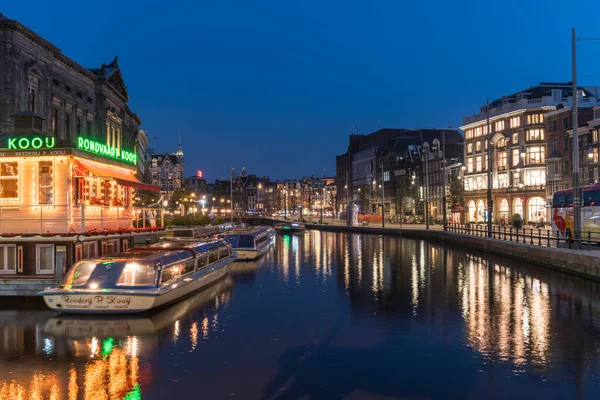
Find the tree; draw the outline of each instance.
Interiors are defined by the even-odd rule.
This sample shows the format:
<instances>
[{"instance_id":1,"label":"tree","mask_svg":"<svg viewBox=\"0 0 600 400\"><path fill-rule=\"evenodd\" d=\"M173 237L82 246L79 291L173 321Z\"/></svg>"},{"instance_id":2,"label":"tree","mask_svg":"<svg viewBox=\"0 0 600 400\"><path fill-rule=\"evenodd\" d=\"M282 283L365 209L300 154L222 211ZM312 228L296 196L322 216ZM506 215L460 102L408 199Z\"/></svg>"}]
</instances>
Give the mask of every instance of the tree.
<instances>
[{"instance_id":1,"label":"tree","mask_svg":"<svg viewBox=\"0 0 600 400\"><path fill-rule=\"evenodd\" d=\"M456 174L451 174L449 178L449 199L451 207L464 205L464 186L462 181L459 176L455 175Z\"/></svg>"},{"instance_id":2,"label":"tree","mask_svg":"<svg viewBox=\"0 0 600 400\"><path fill-rule=\"evenodd\" d=\"M361 206L360 208L362 212L370 213L371 197L371 189L370 185L362 185L359 189L359 199Z\"/></svg>"}]
</instances>

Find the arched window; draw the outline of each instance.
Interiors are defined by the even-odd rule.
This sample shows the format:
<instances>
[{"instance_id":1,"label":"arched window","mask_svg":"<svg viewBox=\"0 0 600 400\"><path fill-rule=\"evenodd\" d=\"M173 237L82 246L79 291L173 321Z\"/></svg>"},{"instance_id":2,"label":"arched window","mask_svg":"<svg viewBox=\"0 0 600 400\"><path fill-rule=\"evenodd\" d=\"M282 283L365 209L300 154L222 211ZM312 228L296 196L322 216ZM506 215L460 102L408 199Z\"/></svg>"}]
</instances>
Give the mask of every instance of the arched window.
<instances>
[{"instance_id":1,"label":"arched window","mask_svg":"<svg viewBox=\"0 0 600 400\"><path fill-rule=\"evenodd\" d=\"M500 202L499 209L499 215L501 220L508 220L509 216L509 207L508 200L503 198Z\"/></svg>"},{"instance_id":2,"label":"arched window","mask_svg":"<svg viewBox=\"0 0 600 400\"><path fill-rule=\"evenodd\" d=\"M472 199L468 204L468 222L475 222L476 220L476 208L475 203Z\"/></svg>"},{"instance_id":3,"label":"arched window","mask_svg":"<svg viewBox=\"0 0 600 400\"><path fill-rule=\"evenodd\" d=\"M477 203L477 214L476 219L477 217L477 222L484 222L485 220L485 208L483 200L479 200Z\"/></svg>"},{"instance_id":4,"label":"arched window","mask_svg":"<svg viewBox=\"0 0 600 400\"><path fill-rule=\"evenodd\" d=\"M523 219L523 204L521 200L521 198L516 198L514 201L514 206L513 211L514 209L514 214L519 214Z\"/></svg>"},{"instance_id":5,"label":"arched window","mask_svg":"<svg viewBox=\"0 0 600 400\"><path fill-rule=\"evenodd\" d=\"M527 207L528 215L528 222L546 222L546 203L543 198L539 197L534 197L529 199Z\"/></svg>"}]
</instances>

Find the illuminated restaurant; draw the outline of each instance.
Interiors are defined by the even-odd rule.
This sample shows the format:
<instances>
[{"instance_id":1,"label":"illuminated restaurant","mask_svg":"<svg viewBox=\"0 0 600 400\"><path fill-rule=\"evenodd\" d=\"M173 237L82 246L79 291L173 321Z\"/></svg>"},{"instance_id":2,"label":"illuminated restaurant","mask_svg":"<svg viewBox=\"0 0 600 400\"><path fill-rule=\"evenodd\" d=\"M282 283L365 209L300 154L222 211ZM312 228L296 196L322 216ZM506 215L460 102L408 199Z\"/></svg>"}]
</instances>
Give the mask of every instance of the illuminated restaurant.
<instances>
[{"instance_id":1,"label":"illuminated restaurant","mask_svg":"<svg viewBox=\"0 0 600 400\"><path fill-rule=\"evenodd\" d=\"M68 266L82 258L114 254L126 250L133 245L134 237L160 229L162 216L159 208L141 209L134 207L135 190L159 191L158 187L142 183L136 176L138 159L135 149L120 148L79 136L68 142L36 128L43 125L43 118L29 111L15 115L15 133L0 135L0 275L4 278L48 278L37 281L41 285L61 279ZM13 283L13 290L24 281L16 279Z\"/></svg>"}]
</instances>

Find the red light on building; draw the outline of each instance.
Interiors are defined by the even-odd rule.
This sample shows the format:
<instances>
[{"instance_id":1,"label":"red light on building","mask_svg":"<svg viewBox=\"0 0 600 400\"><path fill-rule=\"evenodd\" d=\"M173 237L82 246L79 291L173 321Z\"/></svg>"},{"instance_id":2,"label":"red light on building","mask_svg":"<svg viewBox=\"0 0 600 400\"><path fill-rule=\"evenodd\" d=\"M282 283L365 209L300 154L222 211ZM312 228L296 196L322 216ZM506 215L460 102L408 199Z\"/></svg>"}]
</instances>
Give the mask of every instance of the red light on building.
<instances>
[{"instance_id":1,"label":"red light on building","mask_svg":"<svg viewBox=\"0 0 600 400\"><path fill-rule=\"evenodd\" d=\"M203 178L203 171L201 170L197 170L196 176L198 177L196 178Z\"/></svg>"}]
</instances>

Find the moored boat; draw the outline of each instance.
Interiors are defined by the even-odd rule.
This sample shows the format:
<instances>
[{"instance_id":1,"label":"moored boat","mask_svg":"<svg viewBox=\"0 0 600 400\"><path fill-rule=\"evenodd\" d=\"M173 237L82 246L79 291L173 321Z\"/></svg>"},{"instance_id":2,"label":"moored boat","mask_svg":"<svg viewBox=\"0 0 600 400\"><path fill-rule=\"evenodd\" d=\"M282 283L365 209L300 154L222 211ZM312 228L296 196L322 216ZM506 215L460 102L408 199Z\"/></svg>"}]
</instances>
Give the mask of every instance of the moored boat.
<instances>
[{"instance_id":1,"label":"moored boat","mask_svg":"<svg viewBox=\"0 0 600 400\"><path fill-rule=\"evenodd\" d=\"M273 238L275 235L273 228L267 227L260 227L258 228L252 228L244 230L235 230L217 235L217 238L227 241L233 248L237 254L237 260L255 260L265 253L273 243Z\"/></svg>"},{"instance_id":2,"label":"moored boat","mask_svg":"<svg viewBox=\"0 0 600 400\"><path fill-rule=\"evenodd\" d=\"M237 257L229 244L221 239L210 241L176 241L135 248L128 252L119 254L111 257L86 259L75 264L58 287L40 292L49 308L57 311L76 313L134 313L154 309L173 302L214 282L227 274L229 264Z\"/></svg>"},{"instance_id":3,"label":"moored boat","mask_svg":"<svg viewBox=\"0 0 600 400\"><path fill-rule=\"evenodd\" d=\"M298 223L282 223L275 225L274 229L278 232L283 233L298 233L305 232L305 228L304 224Z\"/></svg>"}]
</instances>

